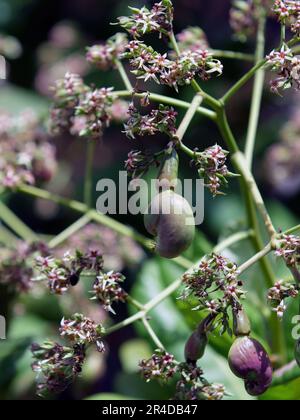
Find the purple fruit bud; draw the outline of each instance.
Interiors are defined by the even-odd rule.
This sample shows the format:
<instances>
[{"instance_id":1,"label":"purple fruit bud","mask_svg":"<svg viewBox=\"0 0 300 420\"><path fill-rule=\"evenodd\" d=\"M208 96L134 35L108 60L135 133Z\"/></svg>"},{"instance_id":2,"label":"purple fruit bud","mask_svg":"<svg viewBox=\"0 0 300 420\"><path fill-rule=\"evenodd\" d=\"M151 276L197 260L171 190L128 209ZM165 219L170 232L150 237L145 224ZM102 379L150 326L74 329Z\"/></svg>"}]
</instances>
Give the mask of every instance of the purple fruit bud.
<instances>
[{"instance_id":1,"label":"purple fruit bud","mask_svg":"<svg viewBox=\"0 0 300 420\"><path fill-rule=\"evenodd\" d=\"M175 189L177 184L178 175L179 161L178 155L175 149L174 149L168 153L160 169L157 185L157 189L162 191L170 189Z\"/></svg>"},{"instance_id":2,"label":"purple fruit bud","mask_svg":"<svg viewBox=\"0 0 300 420\"><path fill-rule=\"evenodd\" d=\"M190 337L186 344L185 349L185 358L187 362L195 362L203 357L208 341L207 335L204 333L200 334L196 330Z\"/></svg>"},{"instance_id":3,"label":"purple fruit bud","mask_svg":"<svg viewBox=\"0 0 300 420\"><path fill-rule=\"evenodd\" d=\"M259 396L263 394L267 391L270 386L270 381L265 378L259 381L245 381L245 388L249 395L254 396Z\"/></svg>"},{"instance_id":4,"label":"purple fruit bud","mask_svg":"<svg viewBox=\"0 0 300 420\"><path fill-rule=\"evenodd\" d=\"M295 360L296 358L297 363L299 366L300 368L300 339L296 342L295 351Z\"/></svg>"},{"instance_id":5,"label":"purple fruit bud","mask_svg":"<svg viewBox=\"0 0 300 420\"><path fill-rule=\"evenodd\" d=\"M257 341L248 337L241 337L236 340L231 348L228 359L230 368L236 376L245 380L246 382L246 389L252 395L259 395L267 390L272 382L272 368L269 356L261 344Z\"/></svg>"},{"instance_id":6,"label":"purple fruit bud","mask_svg":"<svg viewBox=\"0 0 300 420\"><path fill-rule=\"evenodd\" d=\"M251 331L251 326L250 321L246 313L243 309L234 312L233 315L233 323L234 335L237 337L250 335Z\"/></svg>"}]
</instances>

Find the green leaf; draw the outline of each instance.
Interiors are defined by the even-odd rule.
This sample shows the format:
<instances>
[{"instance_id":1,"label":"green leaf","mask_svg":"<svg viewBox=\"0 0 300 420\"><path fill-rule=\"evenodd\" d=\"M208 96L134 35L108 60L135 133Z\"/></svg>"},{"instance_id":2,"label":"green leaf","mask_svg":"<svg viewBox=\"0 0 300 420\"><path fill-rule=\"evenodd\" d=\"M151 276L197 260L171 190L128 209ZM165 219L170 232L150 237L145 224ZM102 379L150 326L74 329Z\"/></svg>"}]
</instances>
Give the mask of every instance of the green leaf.
<instances>
[{"instance_id":1,"label":"green leaf","mask_svg":"<svg viewBox=\"0 0 300 420\"><path fill-rule=\"evenodd\" d=\"M270 388L261 398L260 396L260 400L300 400L300 378L296 380L280 386Z\"/></svg>"},{"instance_id":2,"label":"green leaf","mask_svg":"<svg viewBox=\"0 0 300 420\"><path fill-rule=\"evenodd\" d=\"M131 373L136 373L138 370L138 365L141 360L150 358L153 352L147 341L140 339L134 339L126 342L122 345L119 351L119 355L122 366L124 372Z\"/></svg>"}]
</instances>

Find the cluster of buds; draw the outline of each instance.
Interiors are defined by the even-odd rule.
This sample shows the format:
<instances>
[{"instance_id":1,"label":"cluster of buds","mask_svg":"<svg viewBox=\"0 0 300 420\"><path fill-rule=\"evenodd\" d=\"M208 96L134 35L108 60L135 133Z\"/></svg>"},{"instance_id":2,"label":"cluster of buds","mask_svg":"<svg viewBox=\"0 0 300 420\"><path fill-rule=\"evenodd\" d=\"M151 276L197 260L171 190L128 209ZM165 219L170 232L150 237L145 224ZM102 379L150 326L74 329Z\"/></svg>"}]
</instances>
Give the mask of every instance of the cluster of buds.
<instances>
[{"instance_id":1,"label":"cluster of buds","mask_svg":"<svg viewBox=\"0 0 300 420\"><path fill-rule=\"evenodd\" d=\"M183 299L193 296L196 297L199 303L193 310L207 310L213 316L223 315L223 326L225 330L228 328L228 308L232 306L233 310L240 307L240 299L244 298L245 292L241 289L242 283L238 278L239 274L238 268L236 264L221 256L213 254L210 258L204 259L194 271L187 273L183 276L183 281L185 288L181 297ZM218 298L212 300L212 295L218 292Z\"/></svg>"},{"instance_id":2,"label":"cluster of buds","mask_svg":"<svg viewBox=\"0 0 300 420\"><path fill-rule=\"evenodd\" d=\"M149 152L144 153L140 151L136 150L128 153L128 158L125 162L125 168L130 176L134 179L139 178L146 174L150 168L150 167L154 166L158 167L160 163L156 155Z\"/></svg>"},{"instance_id":3,"label":"cluster of buds","mask_svg":"<svg viewBox=\"0 0 300 420\"><path fill-rule=\"evenodd\" d=\"M142 374L144 379L148 382L152 380L159 380L163 382L167 382L170 379L174 377L178 370L178 364L176 361L174 356L162 350L156 350L156 351L149 360L142 360L139 365Z\"/></svg>"},{"instance_id":4,"label":"cluster of buds","mask_svg":"<svg viewBox=\"0 0 300 420\"><path fill-rule=\"evenodd\" d=\"M145 115L141 115L132 103L129 109L129 113L130 117L125 126L125 131L124 131L128 138L135 139L135 136L151 136L163 133L167 135L172 138L176 132L176 122L177 112L171 107L160 105L159 109L155 109L150 112L150 114Z\"/></svg>"},{"instance_id":5,"label":"cluster of buds","mask_svg":"<svg viewBox=\"0 0 300 420\"><path fill-rule=\"evenodd\" d=\"M167 35L172 31L173 25L173 6L171 0L163 0L159 3L155 3L152 9L150 11L148 8L144 7L140 9L129 7L129 9L133 12L133 16L125 17L124 16L119 18L119 25L127 31L134 38L139 38L143 36L148 33L158 32L160 36Z\"/></svg>"},{"instance_id":6,"label":"cluster of buds","mask_svg":"<svg viewBox=\"0 0 300 420\"><path fill-rule=\"evenodd\" d=\"M67 73L63 79L57 81L53 89L54 93L54 104L51 111L50 131L55 135L63 134L67 132L76 135L94 139L102 138L104 129L108 127L112 121L120 122L124 120L127 113L128 106L127 102L121 100L114 95L111 88L92 89L85 85L81 77L75 74Z\"/></svg>"},{"instance_id":7,"label":"cluster of buds","mask_svg":"<svg viewBox=\"0 0 300 420\"><path fill-rule=\"evenodd\" d=\"M179 50L183 52L186 51L191 51L196 52L200 50L205 50L209 49L209 44L206 35L203 30L199 27L189 27L184 30L178 34L176 36L178 43Z\"/></svg>"},{"instance_id":8,"label":"cluster of buds","mask_svg":"<svg viewBox=\"0 0 300 420\"><path fill-rule=\"evenodd\" d=\"M278 240L277 244L277 248L274 254L278 257L282 257L285 261L288 267L295 268L299 265L300 261L300 237L293 235L283 235L282 239Z\"/></svg>"},{"instance_id":9,"label":"cluster of buds","mask_svg":"<svg viewBox=\"0 0 300 420\"><path fill-rule=\"evenodd\" d=\"M173 379L178 376L176 383L176 390L173 400L220 400L224 397L225 391L223 386L215 384L212 385L207 382L203 376L203 371L193 364L185 363L178 363L173 355L161 350L157 350L149 360L143 360L140 364L141 373L146 381L157 380L165 383Z\"/></svg>"},{"instance_id":10,"label":"cluster of buds","mask_svg":"<svg viewBox=\"0 0 300 420\"><path fill-rule=\"evenodd\" d=\"M51 341L47 341L42 344L33 344L31 350L34 360L32 367L33 371L37 373L37 392L39 396L44 397L48 394L59 394L68 388L82 371L82 367L85 360L85 347L81 345L76 345L73 347L65 347L57 343Z\"/></svg>"},{"instance_id":11,"label":"cluster of buds","mask_svg":"<svg viewBox=\"0 0 300 420\"><path fill-rule=\"evenodd\" d=\"M32 111L28 110L16 116L4 113L0 113L0 185L5 188L14 188L23 183L28 184L32 184L49 181L55 173L57 164L55 147L51 144L45 132L41 126L37 115Z\"/></svg>"},{"instance_id":12,"label":"cluster of buds","mask_svg":"<svg viewBox=\"0 0 300 420\"><path fill-rule=\"evenodd\" d=\"M264 163L264 167L266 168L264 175L267 181L277 193L283 196L291 196L298 192L300 187L300 182L298 174L300 173L300 146L299 142L300 134L300 111L296 108L292 111L292 115L284 125L280 133L280 141L274 144L268 149Z\"/></svg>"},{"instance_id":13,"label":"cluster of buds","mask_svg":"<svg viewBox=\"0 0 300 420\"><path fill-rule=\"evenodd\" d=\"M187 50L182 52L175 60L170 60L166 54L161 54L157 52L150 46L145 45L142 41L132 41L127 45L127 50L123 56L130 60L130 64L133 69L132 73L138 78L146 82L151 80L159 84L167 85L178 90L178 86L183 86L190 83L195 77L199 76L202 80L206 80L210 79L212 74L222 75L223 67L220 61L214 58L212 54L206 49Z\"/></svg>"},{"instance_id":14,"label":"cluster of buds","mask_svg":"<svg viewBox=\"0 0 300 420\"><path fill-rule=\"evenodd\" d=\"M50 129L53 134L56 135L70 131L74 121L75 110L79 103L81 97L90 90L84 83L83 79L79 75L67 72L64 78L56 81L55 86L52 88L54 104L51 110L51 114Z\"/></svg>"},{"instance_id":15,"label":"cluster of buds","mask_svg":"<svg viewBox=\"0 0 300 420\"><path fill-rule=\"evenodd\" d=\"M285 303L285 299L290 298L296 298L299 294L299 287L296 285L281 281L279 281L268 291L268 299L270 302L279 319L282 319L287 307Z\"/></svg>"},{"instance_id":16,"label":"cluster of buds","mask_svg":"<svg viewBox=\"0 0 300 420\"><path fill-rule=\"evenodd\" d=\"M89 47L86 55L87 61L94 65L98 68L102 70L109 70L115 66L115 62L121 55L125 50L128 40L126 35L121 33L117 33L112 37L108 39L105 43L96 45Z\"/></svg>"},{"instance_id":17,"label":"cluster of buds","mask_svg":"<svg viewBox=\"0 0 300 420\"><path fill-rule=\"evenodd\" d=\"M275 3L273 7L273 12L277 15L279 20L282 24L289 25L292 32L296 34L296 36L300 36L300 4L298 0L275 0Z\"/></svg>"},{"instance_id":18,"label":"cluster of buds","mask_svg":"<svg viewBox=\"0 0 300 420\"><path fill-rule=\"evenodd\" d=\"M255 34L257 27L257 5L255 0L248 0L242 1L238 0L234 0L233 5L230 11L230 24L237 38L242 41L246 41L247 39Z\"/></svg>"},{"instance_id":19,"label":"cluster of buds","mask_svg":"<svg viewBox=\"0 0 300 420\"><path fill-rule=\"evenodd\" d=\"M11 292L26 292L31 289L33 283L32 280L34 276L32 265L32 260L37 253L40 255L47 255L48 251L47 246L42 243L27 244L26 242L21 242L17 244L16 248L11 250L9 249L1 250L0 279L0 284L6 286Z\"/></svg>"},{"instance_id":20,"label":"cluster of buds","mask_svg":"<svg viewBox=\"0 0 300 420\"><path fill-rule=\"evenodd\" d=\"M69 238L60 248L55 250L55 255L61 259L67 251L71 249L79 249L85 252L89 250L97 249L104 259L104 269L108 271L112 270L117 271L122 271L125 267L138 264L144 256L143 250L130 238L119 235L107 227L92 223L87 225Z\"/></svg>"},{"instance_id":21,"label":"cluster of buds","mask_svg":"<svg viewBox=\"0 0 300 420\"><path fill-rule=\"evenodd\" d=\"M271 81L271 91L278 94L280 89L284 90L293 87L300 91L300 59L298 56L294 56L292 51L285 43L279 52L274 50L267 57L267 62L270 66L272 71L277 73L278 77Z\"/></svg>"},{"instance_id":22,"label":"cluster of buds","mask_svg":"<svg viewBox=\"0 0 300 420\"><path fill-rule=\"evenodd\" d=\"M193 162L196 166L200 177L204 179L206 187L208 187L214 197L223 193L220 191L221 185L227 185L228 182L226 178L235 175L230 173L226 165L227 155L228 157L228 152L222 149L219 145L214 145L216 146L211 147L200 153L195 153L195 158Z\"/></svg>"},{"instance_id":23,"label":"cluster of buds","mask_svg":"<svg viewBox=\"0 0 300 420\"><path fill-rule=\"evenodd\" d=\"M97 300L100 302L104 309L115 314L115 312L112 307L112 303L120 302L125 303L128 295L127 294L120 285L120 284L124 282L125 278L122 274L111 271L107 273L103 273L97 277L94 283L92 293L95 296L91 299Z\"/></svg>"},{"instance_id":24,"label":"cluster of buds","mask_svg":"<svg viewBox=\"0 0 300 420\"><path fill-rule=\"evenodd\" d=\"M87 346L93 344L95 344L99 352L104 352L104 345L102 341L102 338L105 333L105 330L102 325L99 325L89 318L84 317L82 314L75 314L68 320L62 319L60 329L60 335L68 340L74 346Z\"/></svg>"},{"instance_id":25,"label":"cluster of buds","mask_svg":"<svg viewBox=\"0 0 300 420\"><path fill-rule=\"evenodd\" d=\"M181 377L176 385L176 389L175 400L185 400L192 401L203 400L218 401L223 399L225 394L225 389L223 385L219 384L210 384L203 376L203 371L198 367L185 363L181 363L178 369L180 373Z\"/></svg>"},{"instance_id":26,"label":"cluster of buds","mask_svg":"<svg viewBox=\"0 0 300 420\"><path fill-rule=\"evenodd\" d=\"M89 138L97 139L102 137L104 129L110 126L111 116L109 110L113 103L113 99L112 88L103 88L90 91L88 91L80 100L76 109L76 115L81 118L82 128L78 135L82 136Z\"/></svg>"},{"instance_id":27,"label":"cluster of buds","mask_svg":"<svg viewBox=\"0 0 300 420\"><path fill-rule=\"evenodd\" d=\"M36 267L40 274L37 280L47 280L49 288L52 293L60 295L68 291L71 286L76 286L80 279L81 274L85 271L92 271L96 275L100 275L101 271L103 268L103 259L101 254L97 251L90 251L86 254L76 251L75 255L71 255L70 253L66 253L62 259L55 259L51 256L43 257L40 256L36 258Z\"/></svg>"}]
</instances>

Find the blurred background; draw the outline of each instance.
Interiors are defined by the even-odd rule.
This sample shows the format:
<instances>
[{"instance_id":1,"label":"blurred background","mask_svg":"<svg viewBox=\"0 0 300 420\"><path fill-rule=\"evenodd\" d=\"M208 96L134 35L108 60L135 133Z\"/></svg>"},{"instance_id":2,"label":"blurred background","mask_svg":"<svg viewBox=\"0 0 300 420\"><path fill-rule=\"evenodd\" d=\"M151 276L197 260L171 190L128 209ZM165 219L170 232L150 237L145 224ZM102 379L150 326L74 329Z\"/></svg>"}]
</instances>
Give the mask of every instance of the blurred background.
<instances>
[{"instance_id":1,"label":"blurred background","mask_svg":"<svg viewBox=\"0 0 300 420\"><path fill-rule=\"evenodd\" d=\"M85 61L85 48L110 37L117 29L109 24L127 12L127 5L140 6L145 2L117 0L0 0L0 51L7 57L8 67L7 81L0 86L0 115L16 115L32 109L46 124L51 94L49 87L68 71L80 74L86 81L100 87L123 88L119 75L113 71L99 72ZM0 399L35 399L34 376L30 368L31 356L28 347L32 342L56 337L61 318L69 314L82 311L108 323L119 321L128 315L125 305L118 305L116 316L110 316L111 320L95 305L82 298L86 285L81 285L76 294L57 299L41 287L36 287L28 293L8 293L5 287L1 287L0 313L8 317L8 340L0 342ZM288 91L283 98L271 94L266 83L255 157L255 173L277 227L283 230L299 223L300 171L300 127L299 94ZM142 326L137 325L110 336L108 340L108 352L103 355L91 353L81 378L59 398L69 400L87 398L95 395L99 398L170 398L173 387L159 387L155 384L145 384L140 378L137 367L138 361L152 354L153 346L146 336ZM120 240L115 234L98 226L90 226L74 239L74 243L64 244L64 249L89 241L97 244L107 257L107 268L121 270L127 277L126 287L139 301L146 302L183 272L171 262L160 260L145 253L135 244ZM174 0L176 33L188 26L199 26L206 32L211 48L252 52L255 44L251 40L244 44L233 39L229 23L230 1L210 0L209 4L203 0ZM211 246L227 235L244 228L246 223L237 181L231 180L227 196L212 199L208 193L205 204L205 223L200 228L194 245L186 255L195 261L211 250ZM62 195L82 200L83 181L86 144L83 139L64 136L50 140L56 147L59 165L52 181L42 184L44 188ZM159 150L169 142L167 138L146 138L141 141L128 140L122 132L122 126L114 125L105 134L103 141L97 147L95 159L94 182L102 178L117 178L131 149L144 149ZM188 304L179 303L175 296L162 303L151 315L153 327L169 351L182 358L183 346L191 330L197 325L200 315L192 312ZM50 203L12 194L6 201L19 217L38 233L49 236L57 234L75 221L78 215ZM232 339L215 336L202 363L208 379L225 384L235 399L248 399L241 383L230 374L225 360ZM253 321L255 334L268 343L268 331L264 322L266 289L262 286L261 271L257 267L246 274L247 288L251 297L248 310ZM251 94L251 82L231 101L228 113L234 131L241 145L245 141ZM206 147L221 142L220 135L212 123L200 117L192 124L185 140L190 147ZM223 59L224 76L208 82L206 90L219 97L249 68L249 64ZM291 390L273 389L267 397L281 399L300 399L300 383L295 383ZM241 262L251 255L252 247L246 242L227 252L234 261ZM269 51L278 44L278 25L270 20L268 27L267 47ZM142 217L121 216L119 220L145 233ZM287 311L284 323L291 358L293 343L290 336L292 312ZM197 175L187 159L182 157L181 176L191 178ZM287 273L280 263L273 261L278 278L287 277ZM152 46L163 51L168 50L168 45L154 37ZM188 100L192 99L192 91L187 88L179 90L181 99ZM172 96L173 92L168 88L153 86L154 90Z\"/></svg>"}]
</instances>

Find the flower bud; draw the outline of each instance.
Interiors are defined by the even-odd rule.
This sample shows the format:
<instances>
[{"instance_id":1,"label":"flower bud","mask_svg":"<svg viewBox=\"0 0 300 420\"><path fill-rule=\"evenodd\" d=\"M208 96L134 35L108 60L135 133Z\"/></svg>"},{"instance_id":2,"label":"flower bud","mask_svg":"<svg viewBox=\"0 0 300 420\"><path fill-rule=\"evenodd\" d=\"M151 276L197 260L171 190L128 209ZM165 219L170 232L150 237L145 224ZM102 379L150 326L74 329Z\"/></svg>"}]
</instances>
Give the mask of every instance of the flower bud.
<instances>
[{"instance_id":1,"label":"flower bud","mask_svg":"<svg viewBox=\"0 0 300 420\"><path fill-rule=\"evenodd\" d=\"M177 257L190 247L194 238L195 232L195 222L193 212L188 202L181 196L175 193L171 190L167 190L162 192L155 197L149 207L148 214L145 214L144 222L146 228L149 233L156 237L156 244L155 249L158 254L163 257L172 259Z\"/></svg>"},{"instance_id":2,"label":"flower bud","mask_svg":"<svg viewBox=\"0 0 300 420\"><path fill-rule=\"evenodd\" d=\"M159 175L157 183L157 189L163 191L169 189L175 189L177 184L179 161L178 155L175 149L172 149L172 151L168 153L164 161L161 166Z\"/></svg>"},{"instance_id":3,"label":"flower bud","mask_svg":"<svg viewBox=\"0 0 300 420\"><path fill-rule=\"evenodd\" d=\"M295 357L296 361L300 368L300 339L296 342L295 351Z\"/></svg>"},{"instance_id":4,"label":"flower bud","mask_svg":"<svg viewBox=\"0 0 300 420\"><path fill-rule=\"evenodd\" d=\"M269 356L261 344L257 341L248 337L241 337L236 340L231 348L228 359L230 368L236 376L245 380L246 389L250 395L257 396L265 392L272 383L272 368Z\"/></svg>"},{"instance_id":5,"label":"flower bud","mask_svg":"<svg viewBox=\"0 0 300 420\"><path fill-rule=\"evenodd\" d=\"M234 335L237 337L250 335L251 331L251 326L250 321L244 309L241 309L237 311L234 311L233 316L233 323Z\"/></svg>"},{"instance_id":6,"label":"flower bud","mask_svg":"<svg viewBox=\"0 0 300 420\"><path fill-rule=\"evenodd\" d=\"M190 337L186 344L185 349L185 358L187 362L195 362L203 357L208 341L207 335L205 333L199 334L199 332L195 331Z\"/></svg>"}]
</instances>

